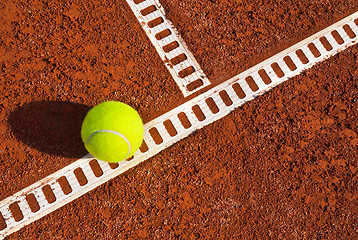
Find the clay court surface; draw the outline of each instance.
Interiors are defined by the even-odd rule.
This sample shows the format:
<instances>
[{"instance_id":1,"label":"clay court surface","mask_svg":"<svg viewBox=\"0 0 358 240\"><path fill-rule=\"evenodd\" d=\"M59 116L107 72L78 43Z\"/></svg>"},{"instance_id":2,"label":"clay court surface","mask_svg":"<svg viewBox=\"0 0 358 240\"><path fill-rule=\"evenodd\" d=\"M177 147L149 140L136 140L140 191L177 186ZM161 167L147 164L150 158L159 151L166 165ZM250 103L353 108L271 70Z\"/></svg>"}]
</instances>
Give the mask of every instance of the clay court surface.
<instances>
[{"instance_id":1,"label":"clay court surface","mask_svg":"<svg viewBox=\"0 0 358 240\"><path fill-rule=\"evenodd\" d=\"M39 220L10 235L5 239L358 239L358 229L358 49L355 45L302 73L237 109L224 118L205 127L130 170ZM123 101L137 109L145 123L180 105L193 97L184 98L138 21L125 1L14 1L0 1L0 201L64 167L87 154L80 139L80 126L87 111L93 106L107 100ZM351 14L358 11L357 0L291 1L207 0L197 1L161 0L164 9L213 85L219 84ZM205 92L209 87L193 95Z\"/></svg>"}]
</instances>

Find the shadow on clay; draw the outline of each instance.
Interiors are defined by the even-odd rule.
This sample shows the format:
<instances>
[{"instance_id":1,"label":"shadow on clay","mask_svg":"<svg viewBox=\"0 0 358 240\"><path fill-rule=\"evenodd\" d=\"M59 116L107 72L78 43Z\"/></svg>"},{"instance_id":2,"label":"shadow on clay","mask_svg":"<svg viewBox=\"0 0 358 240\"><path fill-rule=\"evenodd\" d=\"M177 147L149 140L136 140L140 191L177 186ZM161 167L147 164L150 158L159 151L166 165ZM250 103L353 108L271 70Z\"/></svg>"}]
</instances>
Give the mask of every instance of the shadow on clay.
<instances>
[{"instance_id":1,"label":"shadow on clay","mask_svg":"<svg viewBox=\"0 0 358 240\"><path fill-rule=\"evenodd\" d=\"M48 154L71 158L80 158L87 154L80 136L82 122L90 107L82 104L68 102L54 101L35 101L16 108L9 116L8 123L12 131L16 137L27 145L37 150Z\"/></svg>"}]
</instances>

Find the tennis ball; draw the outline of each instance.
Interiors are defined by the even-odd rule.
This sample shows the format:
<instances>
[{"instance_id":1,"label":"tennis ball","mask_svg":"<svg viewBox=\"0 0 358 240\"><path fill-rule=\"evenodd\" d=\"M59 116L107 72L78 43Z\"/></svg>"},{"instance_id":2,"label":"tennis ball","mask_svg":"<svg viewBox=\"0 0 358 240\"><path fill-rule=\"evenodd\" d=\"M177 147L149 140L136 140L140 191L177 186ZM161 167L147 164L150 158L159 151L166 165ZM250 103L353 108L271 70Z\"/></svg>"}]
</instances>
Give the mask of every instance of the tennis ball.
<instances>
[{"instance_id":1,"label":"tennis ball","mask_svg":"<svg viewBox=\"0 0 358 240\"><path fill-rule=\"evenodd\" d=\"M121 102L113 101L108 101L100 104L91 109L87 114L83 122L81 132L81 136L87 150L91 154L97 159L109 162L118 162L126 159L132 156L139 148L143 140L143 124L138 112L131 107Z\"/></svg>"}]
</instances>

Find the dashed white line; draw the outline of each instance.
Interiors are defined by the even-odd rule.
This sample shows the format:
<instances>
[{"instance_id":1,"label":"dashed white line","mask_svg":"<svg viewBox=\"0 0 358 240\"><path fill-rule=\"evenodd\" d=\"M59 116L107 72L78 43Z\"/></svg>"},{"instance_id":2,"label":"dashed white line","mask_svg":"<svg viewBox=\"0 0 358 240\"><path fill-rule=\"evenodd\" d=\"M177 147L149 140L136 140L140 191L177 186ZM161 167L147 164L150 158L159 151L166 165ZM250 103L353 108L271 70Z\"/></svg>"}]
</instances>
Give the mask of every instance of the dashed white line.
<instances>
[{"instance_id":1,"label":"dashed white line","mask_svg":"<svg viewBox=\"0 0 358 240\"><path fill-rule=\"evenodd\" d=\"M157 0L127 0L127 2L152 43L181 91L185 97L211 84L210 82L183 40L180 36L178 32L169 20L165 16L165 10Z\"/></svg>"}]
</instances>

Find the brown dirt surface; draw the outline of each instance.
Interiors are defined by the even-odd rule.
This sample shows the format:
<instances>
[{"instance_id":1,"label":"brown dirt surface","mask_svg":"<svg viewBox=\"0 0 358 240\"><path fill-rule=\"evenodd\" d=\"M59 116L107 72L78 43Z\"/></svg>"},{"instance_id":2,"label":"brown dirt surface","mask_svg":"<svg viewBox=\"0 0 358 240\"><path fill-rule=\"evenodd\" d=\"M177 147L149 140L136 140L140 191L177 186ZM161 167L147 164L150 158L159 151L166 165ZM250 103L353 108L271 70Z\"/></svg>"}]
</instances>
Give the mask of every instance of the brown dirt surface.
<instances>
[{"instance_id":1,"label":"brown dirt surface","mask_svg":"<svg viewBox=\"0 0 358 240\"><path fill-rule=\"evenodd\" d=\"M261 0L255 1L221 0L204 0L200 1L182 0L160 0L164 7L168 18L172 21L191 50L206 74L213 83L221 82L257 64L275 54L289 47L358 10L358 2L354 0L325 0L321 1L311 0Z\"/></svg>"},{"instance_id":2,"label":"brown dirt surface","mask_svg":"<svg viewBox=\"0 0 358 240\"><path fill-rule=\"evenodd\" d=\"M236 110L226 117L202 129L143 163L31 225L12 235L7 239L24 239L31 237L38 239L227 239L356 239L358 232L356 224L358 217L358 180L357 176L358 138L358 110L357 106L358 92L358 46L355 46L288 81Z\"/></svg>"},{"instance_id":3,"label":"brown dirt surface","mask_svg":"<svg viewBox=\"0 0 358 240\"><path fill-rule=\"evenodd\" d=\"M113 3L98 2L36 1L8 1L0 4L0 18L3 23L0 27L0 135L2 140L0 144L0 190L0 200L8 196L60 169L86 153L79 135L81 123L89 108L104 101L111 100L122 101L136 108L146 122L162 114L180 102L182 96L149 40L124 1Z\"/></svg>"},{"instance_id":4,"label":"brown dirt surface","mask_svg":"<svg viewBox=\"0 0 358 240\"><path fill-rule=\"evenodd\" d=\"M358 79L358 46L354 46L331 58L239 108L224 118L202 129L143 163L6 238L11 239L292 239L357 239L358 171L358 123L357 119ZM128 103L138 110L146 122L176 106L184 101L175 84L127 5L124 1L17 1L0 2L0 68L0 137L0 200L56 171L86 154L79 137L79 130L84 115L90 107L106 100L118 100ZM251 66L357 10L357 1L258 1L254 4L247 1L188 1L161 0L168 14L210 79L219 82Z\"/></svg>"}]
</instances>

